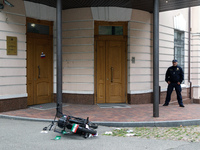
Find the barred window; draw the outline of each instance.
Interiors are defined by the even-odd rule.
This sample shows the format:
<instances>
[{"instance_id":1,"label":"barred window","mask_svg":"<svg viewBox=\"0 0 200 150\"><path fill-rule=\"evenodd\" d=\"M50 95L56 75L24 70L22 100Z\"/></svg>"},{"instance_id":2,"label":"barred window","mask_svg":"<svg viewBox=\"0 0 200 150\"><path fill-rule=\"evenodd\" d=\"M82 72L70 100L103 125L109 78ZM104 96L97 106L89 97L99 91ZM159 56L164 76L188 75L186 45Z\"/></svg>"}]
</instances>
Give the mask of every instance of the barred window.
<instances>
[{"instance_id":1,"label":"barred window","mask_svg":"<svg viewBox=\"0 0 200 150\"><path fill-rule=\"evenodd\" d=\"M184 45L184 33L183 31L175 30L174 33L174 60L175 58L178 62L178 64L184 71L184 58L185 54Z\"/></svg>"}]
</instances>

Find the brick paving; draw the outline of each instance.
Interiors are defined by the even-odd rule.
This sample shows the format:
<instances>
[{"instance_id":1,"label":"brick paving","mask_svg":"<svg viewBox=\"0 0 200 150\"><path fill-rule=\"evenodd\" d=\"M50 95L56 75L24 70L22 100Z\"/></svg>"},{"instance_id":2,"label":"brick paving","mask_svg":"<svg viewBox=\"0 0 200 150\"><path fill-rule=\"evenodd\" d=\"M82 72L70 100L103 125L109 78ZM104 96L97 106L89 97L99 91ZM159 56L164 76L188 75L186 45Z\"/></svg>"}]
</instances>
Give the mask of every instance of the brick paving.
<instances>
[{"instance_id":1,"label":"brick paving","mask_svg":"<svg viewBox=\"0 0 200 150\"><path fill-rule=\"evenodd\" d=\"M101 108L97 105L86 105L72 104L68 104L68 106L64 106L63 109L63 113L67 115L70 115L78 117L85 118L89 117L91 121L106 122L132 122L165 121L186 120L191 120L200 119L200 104L185 104L184 108L180 107L177 105L171 105L164 107L160 104L159 107L159 117L153 117L153 104L128 105L132 108ZM49 119L53 120L56 112L56 109L44 110L39 110L31 108L26 108L28 109L24 109L0 113L0 115L4 115L15 116L32 118Z\"/></svg>"}]
</instances>

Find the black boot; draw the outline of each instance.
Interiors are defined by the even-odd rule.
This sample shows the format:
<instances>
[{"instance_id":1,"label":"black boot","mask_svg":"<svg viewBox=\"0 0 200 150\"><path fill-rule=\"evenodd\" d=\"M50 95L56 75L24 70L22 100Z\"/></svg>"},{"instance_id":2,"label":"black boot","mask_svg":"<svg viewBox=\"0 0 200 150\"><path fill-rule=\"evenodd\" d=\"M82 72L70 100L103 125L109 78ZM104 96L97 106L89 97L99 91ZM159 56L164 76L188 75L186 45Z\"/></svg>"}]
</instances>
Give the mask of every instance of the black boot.
<instances>
[{"instance_id":1,"label":"black boot","mask_svg":"<svg viewBox=\"0 0 200 150\"><path fill-rule=\"evenodd\" d=\"M168 106L168 104L166 103L164 103L163 106Z\"/></svg>"}]
</instances>

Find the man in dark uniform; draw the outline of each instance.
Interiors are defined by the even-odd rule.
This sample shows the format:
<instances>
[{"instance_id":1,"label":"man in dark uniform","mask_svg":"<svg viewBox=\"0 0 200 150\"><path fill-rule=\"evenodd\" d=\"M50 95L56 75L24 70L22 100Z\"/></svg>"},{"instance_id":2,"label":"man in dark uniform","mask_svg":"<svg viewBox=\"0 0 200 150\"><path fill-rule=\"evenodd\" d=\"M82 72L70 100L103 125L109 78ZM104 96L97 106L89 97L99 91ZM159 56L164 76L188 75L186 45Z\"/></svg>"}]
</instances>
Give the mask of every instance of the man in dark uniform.
<instances>
[{"instance_id":1,"label":"man in dark uniform","mask_svg":"<svg viewBox=\"0 0 200 150\"><path fill-rule=\"evenodd\" d=\"M165 102L163 106L168 106L171 98L171 94L174 88L175 88L175 89L177 96L178 102L180 107L184 107L182 100L181 91L182 91L181 87L181 83L184 79L184 74L182 68L179 66L176 65L178 64L177 60L173 60L173 62L172 60L173 66L169 67L167 70L165 77L165 81L168 83L167 94Z\"/></svg>"}]
</instances>

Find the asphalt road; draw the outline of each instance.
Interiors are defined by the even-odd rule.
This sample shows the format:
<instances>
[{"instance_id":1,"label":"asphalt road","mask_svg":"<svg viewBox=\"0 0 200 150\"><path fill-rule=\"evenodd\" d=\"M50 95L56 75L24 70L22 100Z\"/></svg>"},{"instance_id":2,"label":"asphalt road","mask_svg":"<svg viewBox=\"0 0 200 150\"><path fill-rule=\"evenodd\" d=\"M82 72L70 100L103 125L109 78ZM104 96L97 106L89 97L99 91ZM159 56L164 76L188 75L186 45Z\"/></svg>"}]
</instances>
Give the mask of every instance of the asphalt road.
<instances>
[{"instance_id":1,"label":"asphalt road","mask_svg":"<svg viewBox=\"0 0 200 150\"><path fill-rule=\"evenodd\" d=\"M20 120L16 120L4 119L0 118L0 150L59 150L83 150L81 149L90 150L170 150L193 150L200 149L200 143L193 143L181 141L171 141L163 140L147 139L143 139L136 137L117 137L101 135L104 133L113 129L109 127L100 126L98 129L99 136L86 139L81 136L77 135L62 135L58 133L51 131L47 133L41 133L42 129L50 123L46 122L24 121ZM53 140L57 136L61 136L61 140Z\"/></svg>"}]
</instances>

